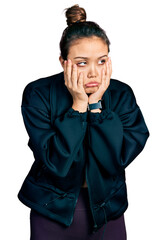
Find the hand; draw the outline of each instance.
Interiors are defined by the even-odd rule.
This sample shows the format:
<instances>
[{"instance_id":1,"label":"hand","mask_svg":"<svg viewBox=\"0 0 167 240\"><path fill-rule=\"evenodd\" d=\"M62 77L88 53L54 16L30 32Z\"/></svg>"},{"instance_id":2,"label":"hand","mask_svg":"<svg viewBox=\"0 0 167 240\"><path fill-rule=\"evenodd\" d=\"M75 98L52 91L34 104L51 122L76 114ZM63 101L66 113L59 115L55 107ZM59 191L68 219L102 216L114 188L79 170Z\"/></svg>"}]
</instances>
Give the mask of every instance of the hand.
<instances>
[{"instance_id":1,"label":"hand","mask_svg":"<svg viewBox=\"0 0 167 240\"><path fill-rule=\"evenodd\" d=\"M101 75L103 77L101 77L102 79L101 84L97 91L89 96L88 101L90 103L95 103L102 99L102 97L104 93L108 87L110 83L111 73L112 75L112 70L111 59L109 58L107 62L106 60L105 66L106 70L106 74L105 71L105 70L103 67Z\"/></svg>"},{"instance_id":2,"label":"hand","mask_svg":"<svg viewBox=\"0 0 167 240\"><path fill-rule=\"evenodd\" d=\"M77 68L76 64L71 65L73 64L69 58L68 61L64 61L64 76L65 84L67 88L71 94L73 98L73 103L77 106L82 105L86 105L87 107L88 101L88 95L87 95L83 86L83 78L84 78L83 73L80 73L78 78L77 76L78 76L77 72Z\"/></svg>"}]
</instances>

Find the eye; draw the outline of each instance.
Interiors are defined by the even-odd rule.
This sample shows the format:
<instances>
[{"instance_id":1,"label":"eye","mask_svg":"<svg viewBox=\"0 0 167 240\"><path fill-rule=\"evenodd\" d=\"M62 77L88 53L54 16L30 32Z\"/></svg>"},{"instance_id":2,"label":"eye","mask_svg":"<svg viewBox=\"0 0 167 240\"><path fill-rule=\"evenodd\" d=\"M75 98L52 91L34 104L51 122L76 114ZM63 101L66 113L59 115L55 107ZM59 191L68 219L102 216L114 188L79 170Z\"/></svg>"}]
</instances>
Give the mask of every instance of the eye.
<instances>
[{"instance_id":1,"label":"eye","mask_svg":"<svg viewBox=\"0 0 167 240\"><path fill-rule=\"evenodd\" d=\"M86 62L80 62L76 64L78 65L76 66L81 66L81 67L86 65Z\"/></svg>"},{"instance_id":2,"label":"eye","mask_svg":"<svg viewBox=\"0 0 167 240\"><path fill-rule=\"evenodd\" d=\"M103 59L99 61L100 65L103 65L106 61L107 60Z\"/></svg>"}]
</instances>

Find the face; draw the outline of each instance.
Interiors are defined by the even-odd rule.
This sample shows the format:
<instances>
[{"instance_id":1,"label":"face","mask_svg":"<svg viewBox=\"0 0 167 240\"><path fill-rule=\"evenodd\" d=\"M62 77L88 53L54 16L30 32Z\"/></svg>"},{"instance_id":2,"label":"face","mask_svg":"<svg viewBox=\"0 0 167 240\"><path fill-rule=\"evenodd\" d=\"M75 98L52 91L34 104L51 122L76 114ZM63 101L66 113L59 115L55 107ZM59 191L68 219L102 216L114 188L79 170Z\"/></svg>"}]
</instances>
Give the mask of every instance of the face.
<instances>
[{"instance_id":1,"label":"face","mask_svg":"<svg viewBox=\"0 0 167 240\"><path fill-rule=\"evenodd\" d=\"M107 61L108 57L108 47L106 43L100 38L93 36L94 37L76 40L70 47L69 49L69 53L67 57L68 60L69 58L72 62L72 64L76 64L77 66L78 77L80 72L83 72L84 76L84 80L83 85L84 88L86 93L93 93L97 91L99 87L101 82L101 76L103 67L105 70L105 62ZM99 82L98 86L87 86L84 84L86 84L91 82ZM62 60L60 56L60 60L63 67L63 58Z\"/></svg>"}]
</instances>

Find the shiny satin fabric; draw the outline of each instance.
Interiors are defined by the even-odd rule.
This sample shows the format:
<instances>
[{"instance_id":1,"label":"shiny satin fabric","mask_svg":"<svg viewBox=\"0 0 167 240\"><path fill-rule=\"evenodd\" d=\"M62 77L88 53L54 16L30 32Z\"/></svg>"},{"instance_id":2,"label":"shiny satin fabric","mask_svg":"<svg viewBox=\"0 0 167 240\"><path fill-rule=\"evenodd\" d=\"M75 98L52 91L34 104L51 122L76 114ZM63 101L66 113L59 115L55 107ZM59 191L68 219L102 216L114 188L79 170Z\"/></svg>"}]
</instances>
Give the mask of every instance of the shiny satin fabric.
<instances>
[{"instance_id":1,"label":"shiny satin fabric","mask_svg":"<svg viewBox=\"0 0 167 240\"><path fill-rule=\"evenodd\" d=\"M140 108L137 104L135 96L130 86L120 81L113 79L110 80L110 84L103 96L102 101L102 113L97 113L87 112L81 113L72 109L72 97L64 84L63 72L58 74L29 83L24 89L22 103L22 115L29 138L28 145L33 152L35 160L19 192L18 197L23 203L53 220L57 220L67 226L71 225L75 208L84 176L86 176L87 181L91 212L94 223L93 232L98 231L107 221L118 218L124 213L128 206L127 192L125 172L125 168L138 156L143 149L149 136L149 132Z\"/></svg>"}]
</instances>

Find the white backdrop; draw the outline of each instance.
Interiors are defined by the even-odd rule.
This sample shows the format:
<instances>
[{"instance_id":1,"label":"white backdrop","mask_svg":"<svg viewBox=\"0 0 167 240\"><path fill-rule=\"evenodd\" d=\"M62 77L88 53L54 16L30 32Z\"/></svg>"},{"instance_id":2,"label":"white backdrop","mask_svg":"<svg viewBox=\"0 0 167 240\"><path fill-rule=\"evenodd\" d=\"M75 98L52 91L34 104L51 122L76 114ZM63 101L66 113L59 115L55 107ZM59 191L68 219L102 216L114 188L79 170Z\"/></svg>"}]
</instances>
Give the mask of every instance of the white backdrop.
<instances>
[{"instance_id":1,"label":"white backdrop","mask_svg":"<svg viewBox=\"0 0 167 240\"><path fill-rule=\"evenodd\" d=\"M0 196L1 239L29 240L29 209L18 200L17 194L33 162L33 155L27 144L28 138L21 115L21 104L22 92L27 83L42 77L51 75L63 71L59 62L59 43L61 35L66 25L63 9L77 3L86 9L88 20L97 22L106 32L111 42L111 56L113 67L112 77L122 81L130 85L135 93L138 104L141 109L150 132L150 136L144 150L128 167L126 171L128 190L129 207L125 214L128 240L148 240L167 239L166 225L167 203L166 185L167 181L166 176L167 159L166 152L167 117L166 110L167 97L165 83L167 79L167 63L166 59L167 53L167 41L166 26L167 18L165 4L165 0L140 0L94 1L82 0L74 1L63 0L59 1L53 0L6 0L0 3L0 21L1 27L0 60L1 78L0 83L1 125L1 153Z\"/></svg>"}]
</instances>

